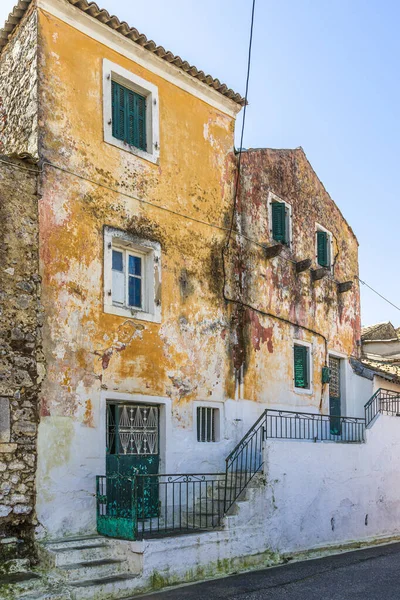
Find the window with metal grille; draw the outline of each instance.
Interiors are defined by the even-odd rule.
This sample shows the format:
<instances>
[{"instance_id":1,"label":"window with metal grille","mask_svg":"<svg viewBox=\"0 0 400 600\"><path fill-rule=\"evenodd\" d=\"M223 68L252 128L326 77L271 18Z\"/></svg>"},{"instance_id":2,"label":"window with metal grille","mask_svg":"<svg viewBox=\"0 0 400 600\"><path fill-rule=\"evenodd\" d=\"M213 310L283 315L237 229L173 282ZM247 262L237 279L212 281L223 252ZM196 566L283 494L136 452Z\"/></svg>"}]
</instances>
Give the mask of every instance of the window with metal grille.
<instances>
[{"instance_id":1,"label":"window with metal grille","mask_svg":"<svg viewBox=\"0 0 400 600\"><path fill-rule=\"evenodd\" d=\"M219 431L218 433L219 421L219 409L210 407L197 407L197 441L202 442L214 442L218 441Z\"/></svg>"},{"instance_id":2,"label":"window with metal grille","mask_svg":"<svg viewBox=\"0 0 400 600\"><path fill-rule=\"evenodd\" d=\"M146 98L130 89L123 86L115 81L112 81L112 135L116 138L130 145L145 151L147 150L146 135Z\"/></svg>"},{"instance_id":3,"label":"window with metal grille","mask_svg":"<svg viewBox=\"0 0 400 600\"><path fill-rule=\"evenodd\" d=\"M294 385L298 388L309 389L310 385L309 370L309 349L307 346L299 345L294 345Z\"/></svg>"}]
</instances>

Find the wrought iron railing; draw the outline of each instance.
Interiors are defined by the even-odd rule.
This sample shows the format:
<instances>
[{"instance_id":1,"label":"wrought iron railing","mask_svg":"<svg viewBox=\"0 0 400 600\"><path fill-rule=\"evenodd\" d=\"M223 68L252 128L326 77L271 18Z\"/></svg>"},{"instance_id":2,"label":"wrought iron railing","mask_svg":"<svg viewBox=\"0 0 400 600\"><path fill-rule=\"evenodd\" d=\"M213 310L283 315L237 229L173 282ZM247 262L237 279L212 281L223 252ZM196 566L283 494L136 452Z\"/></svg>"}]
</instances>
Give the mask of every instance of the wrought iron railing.
<instances>
[{"instance_id":1,"label":"wrought iron railing","mask_svg":"<svg viewBox=\"0 0 400 600\"><path fill-rule=\"evenodd\" d=\"M359 443L364 441L365 418L324 415L319 414L267 409L242 439L226 459L225 490L225 513L229 509L248 485L255 475L262 469L264 460L263 453L263 441L267 439L281 439Z\"/></svg>"},{"instance_id":2,"label":"wrought iron railing","mask_svg":"<svg viewBox=\"0 0 400 600\"><path fill-rule=\"evenodd\" d=\"M363 442L366 428L379 412L400 416L400 394L380 388L365 405L365 418L338 416L270 409L265 410L226 459L226 473L184 474L160 474L152 475L134 474L130 476L97 476L97 520L99 533L113 537L135 540L173 534L193 532L212 529L220 525L222 519L264 464L264 441L268 439L322 441L353 443Z\"/></svg>"},{"instance_id":3,"label":"wrought iron railing","mask_svg":"<svg viewBox=\"0 0 400 600\"><path fill-rule=\"evenodd\" d=\"M224 474L214 473L210 474L163 474L149 475L135 474L130 477L117 475L112 477L97 476L97 513L98 531L105 535L137 540L154 537L213 529L220 524L224 511Z\"/></svg>"},{"instance_id":4,"label":"wrought iron railing","mask_svg":"<svg viewBox=\"0 0 400 600\"><path fill-rule=\"evenodd\" d=\"M374 420L378 413L384 413L390 415L400 415L400 393L380 388L377 391L365 405L365 420L367 428L373 420Z\"/></svg>"},{"instance_id":5,"label":"wrought iron railing","mask_svg":"<svg viewBox=\"0 0 400 600\"><path fill-rule=\"evenodd\" d=\"M250 482L253 478L261 469L263 465L263 442L265 438L265 411L254 424L236 446L226 459L225 485L224 504L224 512L227 512Z\"/></svg>"}]
</instances>

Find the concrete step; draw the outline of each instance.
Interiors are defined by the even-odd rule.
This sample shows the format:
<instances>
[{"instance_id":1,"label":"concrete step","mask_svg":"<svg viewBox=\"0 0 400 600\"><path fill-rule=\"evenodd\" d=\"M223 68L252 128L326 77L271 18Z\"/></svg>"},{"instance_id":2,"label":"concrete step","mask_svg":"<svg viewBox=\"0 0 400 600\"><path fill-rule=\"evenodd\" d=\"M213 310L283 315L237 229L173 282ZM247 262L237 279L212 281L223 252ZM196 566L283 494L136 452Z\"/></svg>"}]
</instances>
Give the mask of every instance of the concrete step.
<instances>
[{"instance_id":1,"label":"concrete step","mask_svg":"<svg viewBox=\"0 0 400 600\"><path fill-rule=\"evenodd\" d=\"M70 584L71 596L74 600L105 600L122 598L126 598L133 594L140 581L138 577L128 573L122 573L117 575L103 578L93 579L89 579L84 581L74 582Z\"/></svg>"},{"instance_id":2,"label":"concrete step","mask_svg":"<svg viewBox=\"0 0 400 600\"><path fill-rule=\"evenodd\" d=\"M32 592L41 587L42 581L39 575L31 572L22 572L17 573L11 573L7 575L0 575L0 598L5 599L18 600L23 597L25 593Z\"/></svg>"},{"instance_id":3,"label":"concrete step","mask_svg":"<svg viewBox=\"0 0 400 600\"><path fill-rule=\"evenodd\" d=\"M90 561L60 566L58 569L62 577L69 582L76 581L83 581L89 579L98 579L113 576L122 571L125 565L125 561L118 559L104 559L102 560Z\"/></svg>"},{"instance_id":4,"label":"concrete step","mask_svg":"<svg viewBox=\"0 0 400 600\"><path fill-rule=\"evenodd\" d=\"M107 544L107 538L97 535L91 535L89 536L71 537L67 537L59 539L51 540L43 543L43 547L49 550L54 551L59 550L59 549L63 550L70 547L75 549L82 547L86 548L96 546L100 544Z\"/></svg>"},{"instance_id":5,"label":"concrete step","mask_svg":"<svg viewBox=\"0 0 400 600\"><path fill-rule=\"evenodd\" d=\"M47 590L43 589L32 593L28 593L28 595L23 595L17 600L71 600L71 595L69 591L65 589L65 590L60 589L58 590Z\"/></svg>"},{"instance_id":6,"label":"concrete step","mask_svg":"<svg viewBox=\"0 0 400 600\"><path fill-rule=\"evenodd\" d=\"M52 557L54 565L58 567L65 565L105 559L113 557L113 548L107 543L101 542L97 544L76 546L69 546L55 550L48 548L48 554Z\"/></svg>"}]
</instances>

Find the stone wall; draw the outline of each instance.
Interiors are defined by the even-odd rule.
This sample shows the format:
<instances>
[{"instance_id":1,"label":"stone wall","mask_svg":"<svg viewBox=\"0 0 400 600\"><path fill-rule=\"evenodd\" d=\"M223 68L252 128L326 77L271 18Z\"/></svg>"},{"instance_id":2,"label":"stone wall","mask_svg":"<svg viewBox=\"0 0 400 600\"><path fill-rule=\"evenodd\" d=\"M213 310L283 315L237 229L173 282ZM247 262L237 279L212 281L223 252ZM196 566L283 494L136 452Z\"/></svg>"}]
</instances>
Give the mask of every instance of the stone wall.
<instances>
[{"instance_id":1,"label":"stone wall","mask_svg":"<svg viewBox=\"0 0 400 600\"><path fill-rule=\"evenodd\" d=\"M5 554L29 554L34 524L34 510L37 424L38 420L38 362L40 358L40 280L38 274L38 240L37 167L25 161L1 156L0 161L0 220L1 224L0 239L0 321L0 563Z\"/></svg>"},{"instance_id":2,"label":"stone wall","mask_svg":"<svg viewBox=\"0 0 400 600\"><path fill-rule=\"evenodd\" d=\"M36 157L38 150L37 134L38 128L37 116L38 112L37 93L37 12L31 8L23 19L10 40L0 55L0 154L7 154L28 152Z\"/></svg>"}]
</instances>

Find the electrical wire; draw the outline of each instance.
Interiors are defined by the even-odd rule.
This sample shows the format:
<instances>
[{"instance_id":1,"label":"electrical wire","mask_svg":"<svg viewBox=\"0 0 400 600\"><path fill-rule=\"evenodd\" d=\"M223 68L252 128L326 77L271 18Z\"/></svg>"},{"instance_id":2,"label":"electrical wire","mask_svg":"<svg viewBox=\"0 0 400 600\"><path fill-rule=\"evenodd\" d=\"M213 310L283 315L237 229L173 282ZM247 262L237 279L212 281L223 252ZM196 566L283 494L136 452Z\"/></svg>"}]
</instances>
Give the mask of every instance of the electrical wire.
<instances>
[{"instance_id":1,"label":"electrical wire","mask_svg":"<svg viewBox=\"0 0 400 600\"><path fill-rule=\"evenodd\" d=\"M251 63L251 59L253 35L254 24L255 6L256 0L253 0L252 5L250 31L248 51L247 70L243 114L238 161L234 193L232 214L229 232L223 252L226 251L230 243L236 214L237 198L240 179L241 163L242 152L244 135L246 116L248 101L247 102L249 85Z\"/></svg>"},{"instance_id":2,"label":"electrical wire","mask_svg":"<svg viewBox=\"0 0 400 600\"><path fill-rule=\"evenodd\" d=\"M399 307L393 303L384 296L377 291L364 281L362 280L356 275L355 278L357 278L359 282L367 287L385 301L389 304L395 308L400 311L400 307Z\"/></svg>"}]
</instances>

